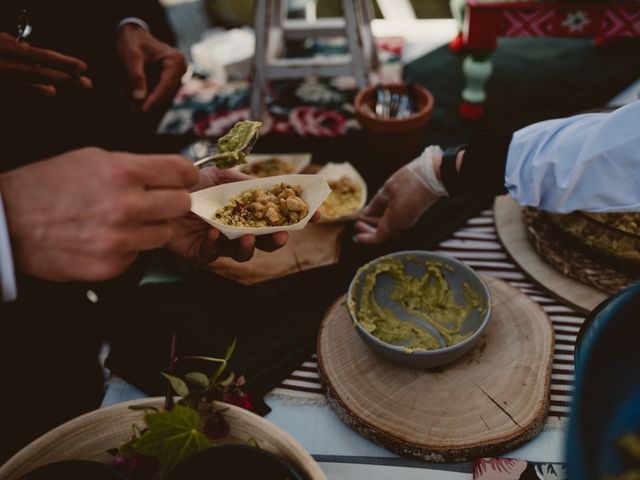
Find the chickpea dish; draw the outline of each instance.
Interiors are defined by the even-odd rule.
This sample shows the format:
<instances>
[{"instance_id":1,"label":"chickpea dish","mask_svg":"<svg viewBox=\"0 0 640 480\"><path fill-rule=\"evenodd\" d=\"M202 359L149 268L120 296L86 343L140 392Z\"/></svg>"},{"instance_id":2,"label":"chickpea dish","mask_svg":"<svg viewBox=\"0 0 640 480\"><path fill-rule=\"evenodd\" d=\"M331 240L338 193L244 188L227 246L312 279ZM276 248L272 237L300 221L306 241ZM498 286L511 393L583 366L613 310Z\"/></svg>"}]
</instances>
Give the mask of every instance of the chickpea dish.
<instances>
[{"instance_id":1,"label":"chickpea dish","mask_svg":"<svg viewBox=\"0 0 640 480\"><path fill-rule=\"evenodd\" d=\"M238 227L249 227L253 228L294 225L304 218L308 212L308 205L301 199L302 189L299 185L280 183L266 190L262 188L246 190L234 197L221 208L215 212L214 219L226 225Z\"/></svg>"}]
</instances>

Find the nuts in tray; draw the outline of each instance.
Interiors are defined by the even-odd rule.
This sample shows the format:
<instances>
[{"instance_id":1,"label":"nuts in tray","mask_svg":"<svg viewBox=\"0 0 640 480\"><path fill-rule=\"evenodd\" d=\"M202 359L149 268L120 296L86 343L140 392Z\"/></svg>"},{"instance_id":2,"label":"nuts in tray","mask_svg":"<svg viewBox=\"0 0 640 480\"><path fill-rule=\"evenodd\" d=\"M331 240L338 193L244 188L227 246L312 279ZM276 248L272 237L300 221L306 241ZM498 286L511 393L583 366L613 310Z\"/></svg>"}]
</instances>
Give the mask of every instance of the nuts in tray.
<instances>
[{"instance_id":1,"label":"nuts in tray","mask_svg":"<svg viewBox=\"0 0 640 480\"><path fill-rule=\"evenodd\" d=\"M267 159L250 163L241 167L241 171L246 174L261 178L274 176L291 174L294 170L292 165L282 159L277 157Z\"/></svg>"},{"instance_id":2,"label":"nuts in tray","mask_svg":"<svg viewBox=\"0 0 640 480\"><path fill-rule=\"evenodd\" d=\"M215 212L214 219L226 225L237 227L248 227L255 228L292 225L297 223L308 214L308 206L301 197L302 189L299 185L280 183L266 190L262 188L246 190L234 197L221 208Z\"/></svg>"},{"instance_id":3,"label":"nuts in tray","mask_svg":"<svg viewBox=\"0 0 640 480\"><path fill-rule=\"evenodd\" d=\"M338 219L358 212L362 203L363 191L361 187L357 184L349 176L343 176L338 180L334 180L328 182L332 191L320 208L320 211L323 219L332 220Z\"/></svg>"}]
</instances>

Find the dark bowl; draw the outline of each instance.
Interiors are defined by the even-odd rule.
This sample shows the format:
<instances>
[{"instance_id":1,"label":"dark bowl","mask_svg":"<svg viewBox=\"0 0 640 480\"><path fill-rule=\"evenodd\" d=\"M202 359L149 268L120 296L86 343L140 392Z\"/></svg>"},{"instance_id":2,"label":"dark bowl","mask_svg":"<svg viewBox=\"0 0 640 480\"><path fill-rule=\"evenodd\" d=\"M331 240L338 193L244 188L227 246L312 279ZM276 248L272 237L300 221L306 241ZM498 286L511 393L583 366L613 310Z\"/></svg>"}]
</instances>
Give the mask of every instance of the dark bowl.
<instances>
[{"instance_id":1,"label":"dark bowl","mask_svg":"<svg viewBox=\"0 0 640 480\"><path fill-rule=\"evenodd\" d=\"M287 462L278 456L260 448L241 444L215 446L190 457L172 471L169 480L252 480L258 479L265 480L305 480L303 476Z\"/></svg>"},{"instance_id":2,"label":"dark bowl","mask_svg":"<svg viewBox=\"0 0 640 480\"><path fill-rule=\"evenodd\" d=\"M640 349L638 345L640 337L640 323L637 316L640 311L640 284L636 284L612 297L596 308L587 319L579 336L576 349L576 377L568 436L567 455L569 478L573 480L599 480L609 475L620 474L626 467L625 458L616 445L620 436L626 433L640 433Z\"/></svg>"},{"instance_id":3,"label":"dark bowl","mask_svg":"<svg viewBox=\"0 0 640 480\"><path fill-rule=\"evenodd\" d=\"M21 477L20 480L85 480L89 479L94 480L131 480L130 477L111 466L106 464L93 461L75 460L68 460L50 464L36 469Z\"/></svg>"}]
</instances>

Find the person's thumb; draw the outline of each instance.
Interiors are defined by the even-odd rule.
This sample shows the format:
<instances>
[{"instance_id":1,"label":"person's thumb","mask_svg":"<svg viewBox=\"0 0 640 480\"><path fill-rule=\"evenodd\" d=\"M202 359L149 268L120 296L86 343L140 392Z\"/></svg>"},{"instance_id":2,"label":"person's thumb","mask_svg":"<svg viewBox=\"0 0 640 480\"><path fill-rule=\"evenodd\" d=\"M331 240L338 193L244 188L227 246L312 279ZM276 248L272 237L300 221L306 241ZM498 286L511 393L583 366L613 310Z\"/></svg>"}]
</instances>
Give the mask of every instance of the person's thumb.
<instances>
[{"instance_id":1,"label":"person's thumb","mask_svg":"<svg viewBox=\"0 0 640 480\"><path fill-rule=\"evenodd\" d=\"M141 51L133 50L128 52L127 52L123 59L124 64L127 71L129 87L133 99L139 101L143 100L147 95L147 89L146 78L144 68L144 56Z\"/></svg>"}]
</instances>

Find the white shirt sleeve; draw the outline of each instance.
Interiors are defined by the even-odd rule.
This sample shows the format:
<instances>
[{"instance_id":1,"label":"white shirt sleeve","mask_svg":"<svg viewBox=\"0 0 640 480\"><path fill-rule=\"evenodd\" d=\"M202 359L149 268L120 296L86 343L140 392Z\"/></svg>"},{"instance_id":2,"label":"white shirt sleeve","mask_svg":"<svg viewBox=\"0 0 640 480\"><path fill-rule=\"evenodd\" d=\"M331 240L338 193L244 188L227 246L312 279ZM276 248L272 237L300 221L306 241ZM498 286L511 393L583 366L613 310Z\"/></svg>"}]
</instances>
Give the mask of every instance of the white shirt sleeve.
<instances>
[{"instance_id":1,"label":"white shirt sleeve","mask_svg":"<svg viewBox=\"0 0 640 480\"><path fill-rule=\"evenodd\" d=\"M609 113L597 113L580 115L537 123L515 132L509 147L505 173L505 187L519 204L562 213L580 210L599 212L611 212L640 211L640 101L636 101Z\"/></svg>"},{"instance_id":2,"label":"white shirt sleeve","mask_svg":"<svg viewBox=\"0 0 640 480\"><path fill-rule=\"evenodd\" d=\"M150 28L148 24L143 20L139 18L135 17L126 17L120 21L117 26L118 31L122 26L123 26L128 23L132 23L138 25L142 27L148 31L150 31Z\"/></svg>"},{"instance_id":3,"label":"white shirt sleeve","mask_svg":"<svg viewBox=\"0 0 640 480\"><path fill-rule=\"evenodd\" d=\"M17 299L17 288L10 240L1 193L0 191L0 300L3 302L9 302Z\"/></svg>"}]
</instances>

